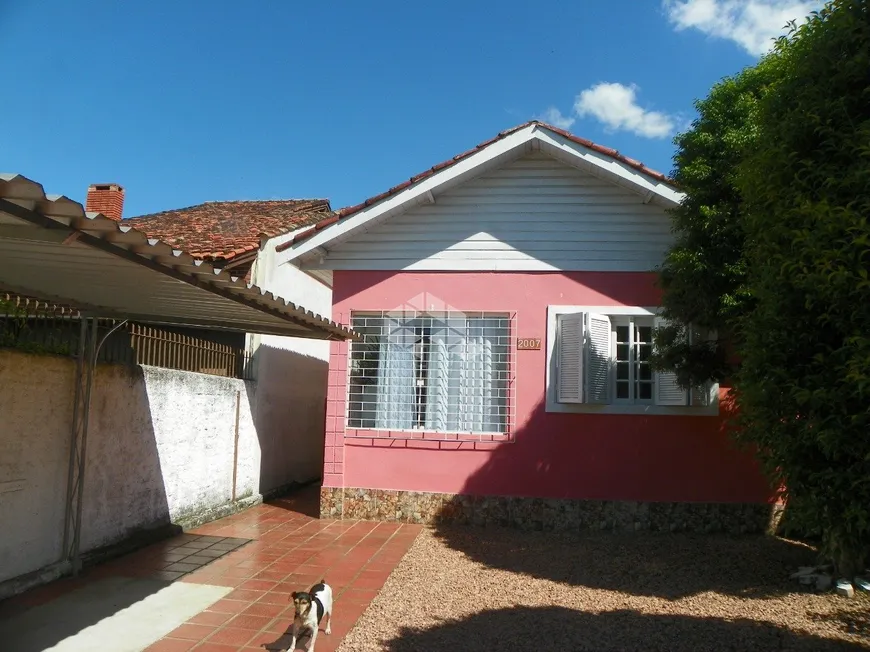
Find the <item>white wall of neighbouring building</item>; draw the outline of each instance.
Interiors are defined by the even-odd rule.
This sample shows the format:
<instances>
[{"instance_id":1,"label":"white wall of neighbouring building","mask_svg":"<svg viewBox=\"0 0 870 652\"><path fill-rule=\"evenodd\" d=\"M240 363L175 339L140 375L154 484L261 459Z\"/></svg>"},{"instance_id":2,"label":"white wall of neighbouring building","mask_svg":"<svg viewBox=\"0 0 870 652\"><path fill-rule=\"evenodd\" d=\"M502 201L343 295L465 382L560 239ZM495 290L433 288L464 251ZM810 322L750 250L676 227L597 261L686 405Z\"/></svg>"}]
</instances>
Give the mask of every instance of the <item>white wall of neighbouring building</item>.
<instances>
[{"instance_id":1,"label":"white wall of neighbouring building","mask_svg":"<svg viewBox=\"0 0 870 652\"><path fill-rule=\"evenodd\" d=\"M294 447L283 439L295 437L290 402L268 408L263 396L291 396L296 380L262 393L255 382L152 367L101 365L97 367L92 394L83 505L81 546L83 553L124 540L141 531L173 524L187 526L207 521L263 499L262 495L289 483L317 479L321 473L320 463L287 468L287 458L271 454L275 450L290 451ZM0 594L5 581L46 568L61 559L74 388L75 361L68 358L0 350ZM236 470L235 502L233 498L233 466Z\"/></svg>"},{"instance_id":2,"label":"white wall of neighbouring building","mask_svg":"<svg viewBox=\"0 0 870 652\"><path fill-rule=\"evenodd\" d=\"M323 466L327 383L330 341L266 335L248 335L248 345L255 356L258 393L255 414L271 427L281 429L284 436L270 438L268 449L263 447L262 453L280 462L262 470L264 480L280 484L280 478L271 474L279 469L286 470L296 479L321 477ZM332 318L332 289L289 263L277 265L275 247L293 237L296 231L264 241L252 270L251 281L259 287L289 300L322 317Z\"/></svg>"}]
</instances>

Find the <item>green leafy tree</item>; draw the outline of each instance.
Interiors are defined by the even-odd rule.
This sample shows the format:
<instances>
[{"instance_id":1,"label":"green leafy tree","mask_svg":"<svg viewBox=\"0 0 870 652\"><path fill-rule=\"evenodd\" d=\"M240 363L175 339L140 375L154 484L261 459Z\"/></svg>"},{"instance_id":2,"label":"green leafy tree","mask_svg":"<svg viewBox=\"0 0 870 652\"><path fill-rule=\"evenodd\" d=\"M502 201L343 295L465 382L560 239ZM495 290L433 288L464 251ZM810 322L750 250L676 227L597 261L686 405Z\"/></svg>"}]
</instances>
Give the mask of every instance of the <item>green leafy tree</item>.
<instances>
[{"instance_id":1,"label":"green leafy tree","mask_svg":"<svg viewBox=\"0 0 870 652\"><path fill-rule=\"evenodd\" d=\"M787 487L791 520L822 539L822 550L847 577L864 568L870 548L870 239L870 13L867 0L835 0L776 43L771 59L776 59L777 79L773 88L760 100L754 120L758 131L739 166L736 184L745 203L741 212L745 242L744 290L752 297L752 308L740 317L740 364L735 385L740 414L740 438L757 445L768 472Z\"/></svg>"},{"instance_id":2,"label":"green leafy tree","mask_svg":"<svg viewBox=\"0 0 870 652\"><path fill-rule=\"evenodd\" d=\"M679 382L685 387L698 385L709 379L721 381L733 371L729 351L741 317L751 308L751 301L746 286L745 237L741 220L742 198L737 186L737 168L757 136L756 124L759 101L776 77L775 61L768 60L715 84L707 97L695 103L698 116L690 128L675 139L676 150L673 178L687 197L680 205L671 211L675 241L659 271L663 298L663 315L671 325L656 330L655 368L675 371ZM715 341L690 342L684 325L690 324L715 331L719 335Z\"/></svg>"},{"instance_id":3,"label":"green leafy tree","mask_svg":"<svg viewBox=\"0 0 870 652\"><path fill-rule=\"evenodd\" d=\"M803 532L821 537L823 553L846 576L863 568L870 556L870 225L870 11L867 0L835 0L777 42L773 51L757 65L717 84L707 98L696 104L699 116L690 130L678 137L674 177L688 197L673 213L676 241L660 271L665 316L675 325L657 331L654 366L675 371L683 387L733 375L738 439L755 447L774 485L785 487L789 503L789 521ZM716 343L689 343L684 323L718 330Z\"/></svg>"}]
</instances>

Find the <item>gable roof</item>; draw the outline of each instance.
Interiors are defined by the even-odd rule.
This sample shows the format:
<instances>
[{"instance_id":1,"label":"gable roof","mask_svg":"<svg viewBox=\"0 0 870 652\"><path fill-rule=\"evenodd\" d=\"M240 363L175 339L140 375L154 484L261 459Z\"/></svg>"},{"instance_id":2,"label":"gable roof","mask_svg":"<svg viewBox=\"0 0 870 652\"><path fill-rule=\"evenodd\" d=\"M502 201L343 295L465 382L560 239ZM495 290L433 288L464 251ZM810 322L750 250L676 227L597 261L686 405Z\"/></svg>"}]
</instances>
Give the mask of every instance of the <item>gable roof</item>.
<instances>
[{"instance_id":1,"label":"gable roof","mask_svg":"<svg viewBox=\"0 0 870 652\"><path fill-rule=\"evenodd\" d=\"M150 237L159 239L199 259L227 261L242 254L260 249L261 236L272 237L316 223L332 214L329 201L325 199L290 199L262 201L212 201L188 207L124 219L121 223L143 232Z\"/></svg>"},{"instance_id":2,"label":"gable roof","mask_svg":"<svg viewBox=\"0 0 870 652\"><path fill-rule=\"evenodd\" d=\"M276 252L286 251L295 245L311 238L327 228L356 215L386 200L402 193L440 174L459 163L475 156L499 142L518 135L525 130L528 137L520 140L517 145L522 144L535 137L535 130L546 130L558 137L591 153L610 160L652 182L651 187L643 188L656 195L658 184L671 191L664 193L666 201L673 202L676 194L676 183L664 174L648 167L638 160L630 158L613 149L574 135L567 131L540 121L532 120L507 130L480 144L432 167L389 189L358 204L340 209L313 224L311 228L276 246Z\"/></svg>"}]
</instances>

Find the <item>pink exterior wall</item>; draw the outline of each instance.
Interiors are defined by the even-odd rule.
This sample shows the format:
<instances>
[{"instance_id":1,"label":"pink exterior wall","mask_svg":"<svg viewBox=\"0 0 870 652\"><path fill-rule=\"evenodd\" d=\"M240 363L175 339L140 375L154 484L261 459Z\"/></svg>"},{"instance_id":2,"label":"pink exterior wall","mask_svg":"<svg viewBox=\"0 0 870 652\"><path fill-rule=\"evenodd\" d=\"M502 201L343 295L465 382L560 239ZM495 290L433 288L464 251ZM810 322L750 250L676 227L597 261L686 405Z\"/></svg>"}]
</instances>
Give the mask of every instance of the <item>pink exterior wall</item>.
<instances>
[{"instance_id":1,"label":"pink exterior wall","mask_svg":"<svg viewBox=\"0 0 870 652\"><path fill-rule=\"evenodd\" d=\"M724 430L721 417L560 414L545 412L545 345L539 351L518 351L516 360L515 439L513 443L439 442L345 438L345 418L348 343L333 343L327 416L324 486L473 494L587 499L692 502L767 502L772 493L749 454L737 451ZM391 310L419 303L420 295L439 299L458 311L516 311L518 337L546 337L547 305L601 305L654 306L660 303L653 273L437 273L336 271L334 275L334 318L349 324L351 310Z\"/></svg>"}]
</instances>

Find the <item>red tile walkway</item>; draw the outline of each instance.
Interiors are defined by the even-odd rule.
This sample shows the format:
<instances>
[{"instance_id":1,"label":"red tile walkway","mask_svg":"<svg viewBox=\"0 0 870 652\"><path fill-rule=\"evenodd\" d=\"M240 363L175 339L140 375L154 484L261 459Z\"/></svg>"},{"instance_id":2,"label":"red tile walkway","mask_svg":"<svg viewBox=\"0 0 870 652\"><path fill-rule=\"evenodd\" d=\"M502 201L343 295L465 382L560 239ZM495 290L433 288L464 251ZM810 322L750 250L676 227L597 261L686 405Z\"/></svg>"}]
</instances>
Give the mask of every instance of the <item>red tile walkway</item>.
<instances>
[{"instance_id":1,"label":"red tile walkway","mask_svg":"<svg viewBox=\"0 0 870 652\"><path fill-rule=\"evenodd\" d=\"M146 649L150 652L234 652L284 648L290 641L284 634L292 622L293 610L290 595L293 590L304 590L324 577L334 590L336 616L330 636L319 633L316 652L333 652L369 605L422 529L415 524L319 520L313 517L319 500L319 488L315 486L208 524L173 539L166 540L89 570L79 578L58 581L7 601L5 609L25 608L46 602L98 578L112 576L161 577L177 581L233 587L233 591ZM195 535L208 535L200 544L222 537L246 538L253 541L177 579L173 573L192 569L179 560L179 545L196 547Z\"/></svg>"}]
</instances>

